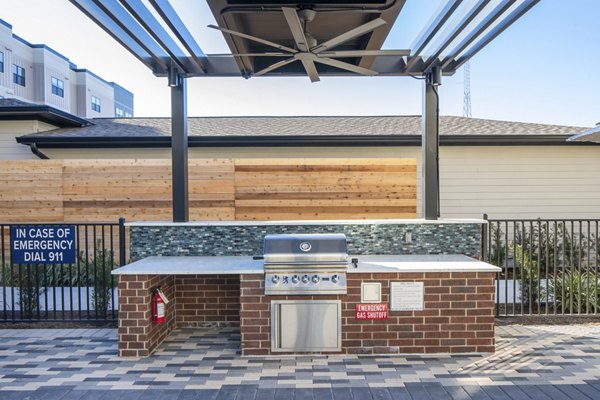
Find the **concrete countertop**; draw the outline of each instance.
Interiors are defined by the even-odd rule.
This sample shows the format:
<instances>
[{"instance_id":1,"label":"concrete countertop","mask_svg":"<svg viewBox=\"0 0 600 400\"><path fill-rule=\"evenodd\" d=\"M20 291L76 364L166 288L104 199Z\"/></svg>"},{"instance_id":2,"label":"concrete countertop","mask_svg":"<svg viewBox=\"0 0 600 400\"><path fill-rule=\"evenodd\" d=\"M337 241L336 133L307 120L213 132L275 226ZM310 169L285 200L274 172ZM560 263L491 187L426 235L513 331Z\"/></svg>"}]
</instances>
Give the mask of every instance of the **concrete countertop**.
<instances>
[{"instance_id":1,"label":"concrete countertop","mask_svg":"<svg viewBox=\"0 0 600 400\"><path fill-rule=\"evenodd\" d=\"M112 271L112 275L176 275L253 274L260 274L264 272L263 260L256 260L251 257L245 256L168 256L162 257L156 256L143 259ZM353 256L359 260L357 269L350 265L347 273L424 272L499 272L500 268L484 262L462 255L367 255L363 256Z\"/></svg>"},{"instance_id":2,"label":"concrete countertop","mask_svg":"<svg viewBox=\"0 0 600 400\"><path fill-rule=\"evenodd\" d=\"M348 273L415 272L501 272L500 268L464 255L367 255L355 257L359 260L357 268L349 266Z\"/></svg>"},{"instance_id":3,"label":"concrete countertop","mask_svg":"<svg viewBox=\"0 0 600 400\"><path fill-rule=\"evenodd\" d=\"M264 273L263 260L255 260L251 257L243 256L154 256L145 258L112 271L112 275L186 275L243 274Z\"/></svg>"}]
</instances>

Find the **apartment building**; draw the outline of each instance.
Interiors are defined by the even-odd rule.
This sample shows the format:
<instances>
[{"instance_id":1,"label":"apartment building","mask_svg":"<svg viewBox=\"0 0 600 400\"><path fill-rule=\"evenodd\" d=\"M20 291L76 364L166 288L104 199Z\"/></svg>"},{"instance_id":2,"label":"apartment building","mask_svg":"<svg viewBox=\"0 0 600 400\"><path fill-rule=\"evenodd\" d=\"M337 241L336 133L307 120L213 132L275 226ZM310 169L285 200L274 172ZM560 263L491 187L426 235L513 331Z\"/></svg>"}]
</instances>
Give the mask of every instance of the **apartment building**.
<instances>
[{"instance_id":1,"label":"apartment building","mask_svg":"<svg viewBox=\"0 0 600 400\"><path fill-rule=\"evenodd\" d=\"M47 105L82 118L118 117L133 117L133 94L114 82L109 82L88 70L79 68L66 57L54 50L42 44L32 44L12 33L12 25L0 19L0 98L11 98L36 104Z\"/></svg>"}]
</instances>

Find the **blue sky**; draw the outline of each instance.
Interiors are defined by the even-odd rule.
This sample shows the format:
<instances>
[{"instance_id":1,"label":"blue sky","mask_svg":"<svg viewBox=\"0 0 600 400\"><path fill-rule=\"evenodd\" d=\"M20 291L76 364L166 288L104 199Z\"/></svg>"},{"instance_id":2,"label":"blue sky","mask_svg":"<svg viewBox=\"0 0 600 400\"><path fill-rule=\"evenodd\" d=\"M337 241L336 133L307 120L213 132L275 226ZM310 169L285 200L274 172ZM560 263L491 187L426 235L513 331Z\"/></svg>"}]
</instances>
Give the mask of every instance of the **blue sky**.
<instances>
[{"instance_id":1,"label":"blue sky","mask_svg":"<svg viewBox=\"0 0 600 400\"><path fill-rule=\"evenodd\" d=\"M600 0L542 0L538 5L473 58L471 66L472 117L581 126L591 126L600 121L600 82L598 71L600 64ZM188 88L190 116L232 115L413 115L421 113L421 83L406 77L362 78L324 78L321 82L312 84L305 78L258 78L247 80L240 78L191 78ZM138 61L66 0L0 0L0 18L12 24L15 33L33 43L44 43L65 55L73 62L123 86L135 93L136 116L169 116L170 98L165 79L156 78ZM201 46L208 53L227 51L220 33L205 27L212 19L204 0L173 0L174 5L181 11ZM388 48L402 48L408 46L422 24L436 8L441 0L407 0L407 5L383 47ZM442 115L462 115L463 99L463 77L461 71L454 76L446 78L440 88Z\"/></svg>"}]
</instances>

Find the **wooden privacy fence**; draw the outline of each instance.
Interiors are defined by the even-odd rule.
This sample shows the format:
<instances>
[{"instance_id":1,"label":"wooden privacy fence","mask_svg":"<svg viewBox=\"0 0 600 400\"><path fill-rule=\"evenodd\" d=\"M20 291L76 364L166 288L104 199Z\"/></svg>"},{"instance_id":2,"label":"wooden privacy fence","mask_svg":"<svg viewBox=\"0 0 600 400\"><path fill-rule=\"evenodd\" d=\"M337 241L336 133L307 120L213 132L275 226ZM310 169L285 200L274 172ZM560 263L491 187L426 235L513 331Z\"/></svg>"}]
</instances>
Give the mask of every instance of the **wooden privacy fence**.
<instances>
[{"instance_id":1,"label":"wooden privacy fence","mask_svg":"<svg viewBox=\"0 0 600 400\"><path fill-rule=\"evenodd\" d=\"M284 220L339 219L416 218L416 159L194 159L189 161L190 220ZM116 221L120 215L129 220L170 220L172 216L171 205L171 173L170 160L37 160L33 161L0 161L0 221L7 223L48 222L85 222Z\"/></svg>"}]
</instances>

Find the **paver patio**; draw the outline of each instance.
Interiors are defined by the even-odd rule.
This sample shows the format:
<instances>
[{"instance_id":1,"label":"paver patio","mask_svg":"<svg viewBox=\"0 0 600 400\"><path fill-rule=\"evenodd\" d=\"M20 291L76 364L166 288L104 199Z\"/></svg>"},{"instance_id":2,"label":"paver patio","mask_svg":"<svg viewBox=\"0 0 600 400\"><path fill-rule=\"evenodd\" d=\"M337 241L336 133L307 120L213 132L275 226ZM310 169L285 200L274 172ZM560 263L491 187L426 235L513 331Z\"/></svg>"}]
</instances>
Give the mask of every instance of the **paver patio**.
<instances>
[{"instance_id":1,"label":"paver patio","mask_svg":"<svg viewBox=\"0 0 600 400\"><path fill-rule=\"evenodd\" d=\"M141 359L121 359L117 357L117 335L114 329L26 330L0 330L0 399L140 399L362 399L596 399L600 399L600 325L538 326L513 326L497 326L497 351L494 355L360 356L302 356L242 357L238 354L239 333L230 329L182 329L172 335L152 357Z\"/></svg>"}]
</instances>

